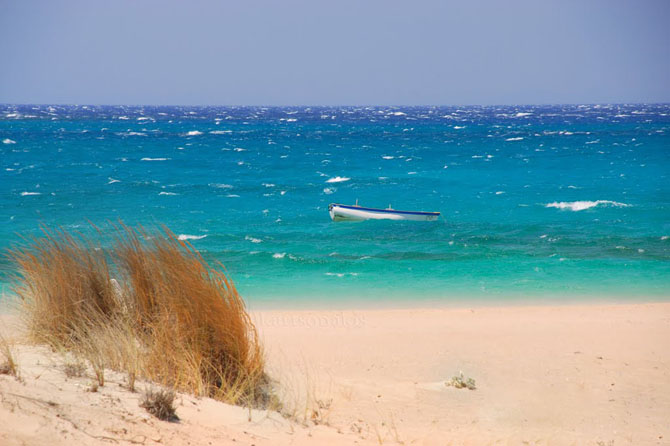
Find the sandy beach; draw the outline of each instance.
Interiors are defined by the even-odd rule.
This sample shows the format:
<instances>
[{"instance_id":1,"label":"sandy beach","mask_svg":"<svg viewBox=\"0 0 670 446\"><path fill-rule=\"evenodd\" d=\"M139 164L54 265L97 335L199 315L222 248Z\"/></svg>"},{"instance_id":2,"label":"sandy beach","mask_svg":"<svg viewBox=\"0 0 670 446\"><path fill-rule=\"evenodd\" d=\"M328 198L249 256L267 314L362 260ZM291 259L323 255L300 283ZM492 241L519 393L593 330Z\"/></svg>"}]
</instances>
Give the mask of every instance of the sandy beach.
<instances>
[{"instance_id":1,"label":"sandy beach","mask_svg":"<svg viewBox=\"0 0 670 446\"><path fill-rule=\"evenodd\" d=\"M0 0L0 315L0 446L382 446L670 446L670 0L628 1L402 1L88 1Z\"/></svg>"},{"instance_id":2,"label":"sandy beach","mask_svg":"<svg viewBox=\"0 0 670 446\"><path fill-rule=\"evenodd\" d=\"M670 336L670 303L586 305L324 311L274 310L251 313L264 343L271 375L276 381L288 418L275 412L249 410L202 398L179 395L177 409L179 423L158 422L139 407L140 394L126 391L122 376L109 371L106 385L90 393L91 377L65 378L61 357L43 347L24 345L16 316L2 316L3 335L12 341L21 379L0 375L0 443L9 445L72 444L261 444L447 444L620 445L662 445L670 441L667 419L670 409L670 352L666 343ZM476 382L476 390L454 388L445 384L460 373Z\"/></svg>"}]
</instances>

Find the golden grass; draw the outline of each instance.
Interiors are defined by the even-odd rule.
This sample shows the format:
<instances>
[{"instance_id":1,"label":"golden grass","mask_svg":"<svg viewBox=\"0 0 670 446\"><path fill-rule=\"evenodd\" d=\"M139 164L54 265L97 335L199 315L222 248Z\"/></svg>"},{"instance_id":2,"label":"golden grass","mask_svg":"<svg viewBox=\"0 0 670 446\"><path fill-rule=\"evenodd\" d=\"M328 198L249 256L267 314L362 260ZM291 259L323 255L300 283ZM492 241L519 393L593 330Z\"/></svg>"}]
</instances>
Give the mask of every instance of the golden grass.
<instances>
[{"instance_id":1,"label":"golden grass","mask_svg":"<svg viewBox=\"0 0 670 446\"><path fill-rule=\"evenodd\" d=\"M15 291L22 301L31 335L35 340L72 351L89 361L94 371L99 385L104 385L104 367L110 367L128 373L129 388L133 389L136 377L146 378L174 389L211 397L236 404L263 407L272 402L262 349L242 299L220 265L213 269L190 245L179 240L166 228L150 234L121 225L112 250L106 253L83 237L75 237L63 231L44 230L44 237L29 239L27 245L10 251L18 270Z\"/></svg>"},{"instance_id":2,"label":"golden grass","mask_svg":"<svg viewBox=\"0 0 670 446\"><path fill-rule=\"evenodd\" d=\"M0 374L12 375L18 378L18 365L15 358L12 346L8 340L1 335L0 336L0 359L2 359L0 362Z\"/></svg>"},{"instance_id":3,"label":"golden grass","mask_svg":"<svg viewBox=\"0 0 670 446\"><path fill-rule=\"evenodd\" d=\"M110 281L108 264L104 253L85 240L74 237L64 231L54 232L43 228L44 237L26 240L29 246L24 249L13 249L8 255L16 264L18 275L14 290L21 299L23 307L26 311L29 333L36 340L53 345L71 345L82 322L110 317L117 309L117 302L114 297Z\"/></svg>"}]
</instances>

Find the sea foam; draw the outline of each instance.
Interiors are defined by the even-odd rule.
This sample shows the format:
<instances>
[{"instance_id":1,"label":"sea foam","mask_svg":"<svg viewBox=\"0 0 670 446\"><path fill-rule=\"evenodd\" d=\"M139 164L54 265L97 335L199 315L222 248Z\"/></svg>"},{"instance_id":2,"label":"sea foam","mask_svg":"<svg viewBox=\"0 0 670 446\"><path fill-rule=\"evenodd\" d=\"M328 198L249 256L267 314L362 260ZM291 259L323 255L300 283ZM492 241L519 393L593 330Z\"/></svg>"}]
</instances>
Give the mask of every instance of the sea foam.
<instances>
[{"instance_id":1,"label":"sea foam","mask_svg":"<svg viewBox=\"0 0 670 446\"><path fill-rule=\"evenodd\" d=\"M347 177L343 177L337 176L336 177L326 180L326 183L334 183L345 182L350 180L351 179Z\"/></svg>"},{"instance_id":2,"label":"sea foam","mask_svg":"<svg viewBox=\"0 0 670 446\"><path fill-rule=\"evenodd\" d=\"M336 177L334 178L330 178L326 180L326 183L342 183L346 181L348 181L352 178L344 177Z\"/></svg>"},{"instance_id":3,"label":"sea foam","mask_svg":"<svg viewBox=\"0 0 670 446\"><path fill-rule=\"evenodd\" d=\"M178 236L178 240L184 241L187 240L199 240L207 237L207 235L199 235L179 234Z\"/></svg>"},{"instance_id":4,"label":"sea foam","mask_svg":"<svg viewBox=\"0 0 670 446\"><path fill-rule=\"evenodd\" d=\"M623 203L607 200L597 200L595 201L585 201L563 202L554 202L546 204L545 207L550 208L565 209L573 211L580 211L588 209L599 206L612 207L628 207L631 205Z\"/></svg>"}]
</instances>

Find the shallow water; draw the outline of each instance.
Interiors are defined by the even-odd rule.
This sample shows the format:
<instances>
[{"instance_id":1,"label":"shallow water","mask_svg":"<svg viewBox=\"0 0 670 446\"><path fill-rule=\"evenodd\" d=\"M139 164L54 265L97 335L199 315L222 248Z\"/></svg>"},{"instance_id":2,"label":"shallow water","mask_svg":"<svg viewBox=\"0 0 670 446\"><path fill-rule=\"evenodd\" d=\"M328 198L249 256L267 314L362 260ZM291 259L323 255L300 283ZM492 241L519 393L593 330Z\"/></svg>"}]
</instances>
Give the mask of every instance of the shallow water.
<instances>
[{"instance_id":1,"label":"shallow water","mask_svg":"<svg viewBox=\"0 0 670 446\"><path fill-rule=\"evenodd\" d=\"M209 258L222 261L245 297L255 303L298 300L493 299L615 295L664 297L670 294L670 105L499 107L348 107L302 108L23 106L0 105L0 249L19 242L21 235L37 234L41 223L91 233L87 220L107 230L117 218L131 224L165 223ZM330 222L327 210L329 202L352 204L357 200L365 206L442 212L439 222ZM0 280L5 280L11 266L3 259L0 264Z\"/></svg>"}]
</instances>

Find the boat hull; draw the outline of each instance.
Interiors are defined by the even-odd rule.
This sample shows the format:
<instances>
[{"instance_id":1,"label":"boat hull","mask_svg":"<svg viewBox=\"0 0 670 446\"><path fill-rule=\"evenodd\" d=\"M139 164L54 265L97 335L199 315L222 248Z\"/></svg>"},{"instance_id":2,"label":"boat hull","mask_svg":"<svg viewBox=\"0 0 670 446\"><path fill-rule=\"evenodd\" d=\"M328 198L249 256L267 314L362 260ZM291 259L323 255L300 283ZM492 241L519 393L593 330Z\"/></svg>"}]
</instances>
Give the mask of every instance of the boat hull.
<instances>
[{"instance_id":1,"label":"boat hull","mask_svg":"<svg viewBox=\"0 0 670 446\"><path fill-rule=\"evenodd\" d=\"M353 221L376 220L427 221L434 221L439 217L440 213L436 212L423 212L401 211L386 209L364 208L363 207L332 204L329 207L330 218L334 221Z\"/></svg>"}]
</instances>

